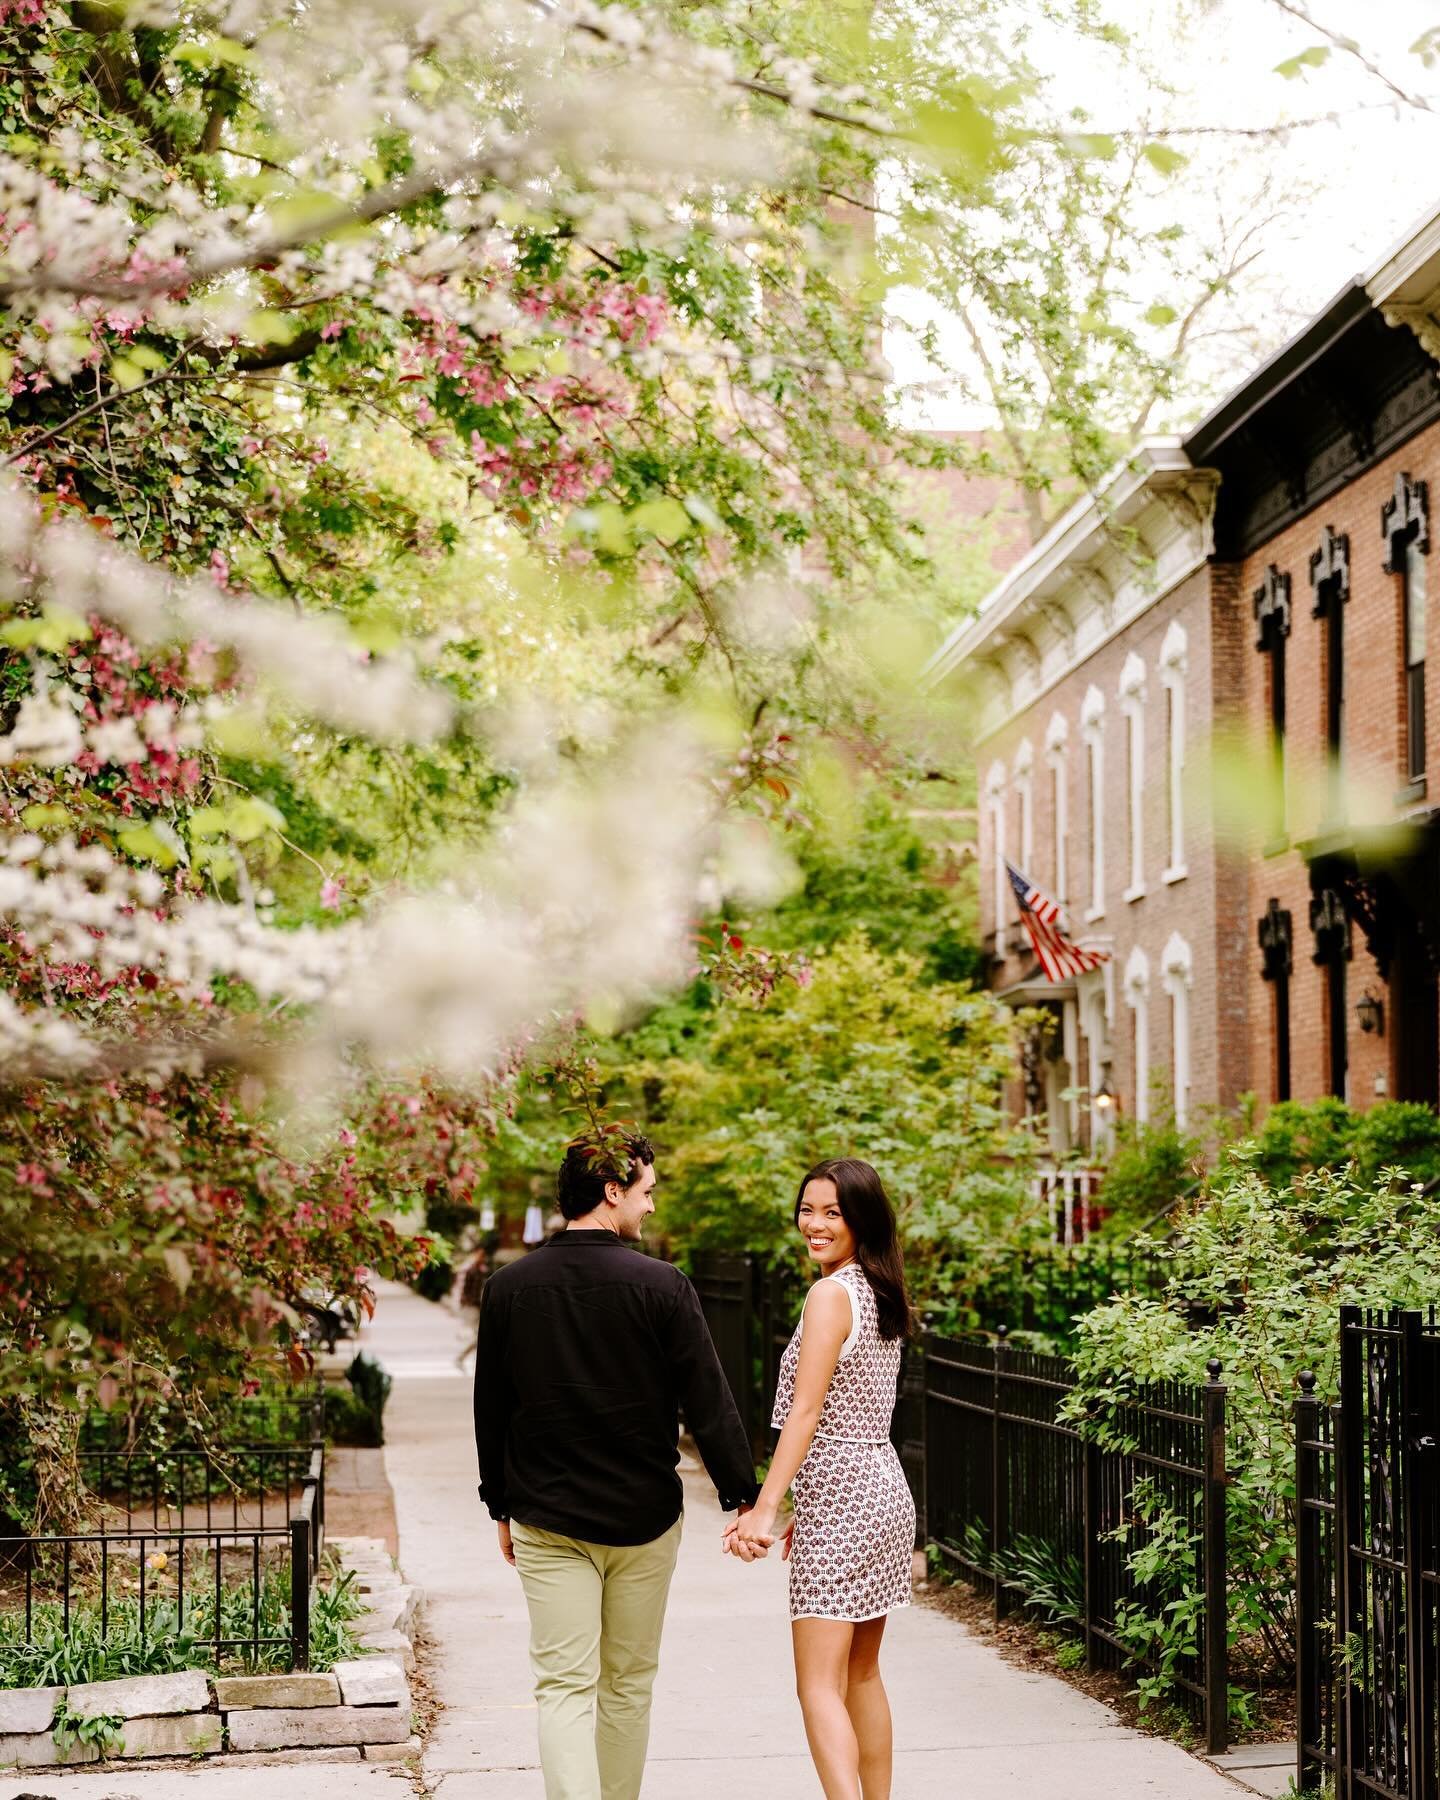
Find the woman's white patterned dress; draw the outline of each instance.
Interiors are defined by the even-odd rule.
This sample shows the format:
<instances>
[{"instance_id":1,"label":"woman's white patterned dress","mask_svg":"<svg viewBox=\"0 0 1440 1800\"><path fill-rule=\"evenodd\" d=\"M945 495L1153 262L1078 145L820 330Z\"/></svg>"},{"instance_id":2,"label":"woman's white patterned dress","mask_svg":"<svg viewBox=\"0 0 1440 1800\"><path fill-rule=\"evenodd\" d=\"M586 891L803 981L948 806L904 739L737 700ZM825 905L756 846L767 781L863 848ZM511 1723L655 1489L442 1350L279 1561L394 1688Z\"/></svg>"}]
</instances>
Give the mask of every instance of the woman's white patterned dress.
<instances>
[{"instance_id":1,"label":"woman's white patterned dress","mask_svg":"<svg viewBox=\"0 0 1440 1800\"><path fill-rule=\"evenodd\" d=\"M852 1325L825 1399L813 1444L794 1481L795 1525L790 1567L790 1617L821 1618L859 1623L909 1604L916 1518L913 1501L898 1457L889 1439L901 1358L901 1343L880 1338L875 1298L868 1279L856 1263L822 1279L837 1281L851 1297ZM783 1427L792 1408L804 1313L780 1363L772 1426Z\"/></svg>"}]
</instances>

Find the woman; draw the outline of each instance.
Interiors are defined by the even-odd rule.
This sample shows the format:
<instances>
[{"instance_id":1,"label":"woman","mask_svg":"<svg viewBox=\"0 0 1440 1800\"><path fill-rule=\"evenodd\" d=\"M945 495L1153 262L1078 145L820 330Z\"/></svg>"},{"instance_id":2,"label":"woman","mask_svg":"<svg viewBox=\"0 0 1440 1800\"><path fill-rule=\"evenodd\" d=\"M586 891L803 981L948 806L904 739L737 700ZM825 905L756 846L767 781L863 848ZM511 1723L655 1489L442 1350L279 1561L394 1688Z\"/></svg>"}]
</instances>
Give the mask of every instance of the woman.
<instances>
[{"instance_id":1,"label":"woman","mask_svg":"<svg viewBox=\"0 0 1440 1800\"><path fill-rule=\"evenodd\" d=\"M793 1483L795 1512L781 1552L790 1562L790 1608L798 1690L810 1747L826 1800L887 1800L891 1790L892 1737L889 1707L877 1661L888 1612L909 1604L916 1511L898 1458L889 1440L903 1341L913 1328L895 1217L876 1170L855 1158L825 1160L803 1178L793 1218L819 1271L781 1364L772 1424L782 1431L756 1506L727 1528L724 1547L747 1562L765 1554L775 1539L778 1508Z\"/></svg>"}]
</instances>

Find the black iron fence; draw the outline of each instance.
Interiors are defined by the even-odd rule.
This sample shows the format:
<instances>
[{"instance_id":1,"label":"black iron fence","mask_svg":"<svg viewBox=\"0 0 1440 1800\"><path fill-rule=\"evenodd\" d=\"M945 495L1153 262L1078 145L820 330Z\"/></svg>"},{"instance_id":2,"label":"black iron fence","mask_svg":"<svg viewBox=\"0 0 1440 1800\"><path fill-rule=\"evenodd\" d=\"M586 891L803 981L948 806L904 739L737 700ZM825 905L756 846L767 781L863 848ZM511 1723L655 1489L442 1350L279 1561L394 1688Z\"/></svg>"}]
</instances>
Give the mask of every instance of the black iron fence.
<instances>
[{"instance_id":1,"label":"black iron fence","mask_svg":"<svg viewBox=\"0 0 1440 1800\"><path fill-rule=\"evenodd\" d=\"M1431 1312L1366 1310L1341 1307L1339 1405L1327 1406L1317 1397L1313 1378L1303 1378L1296 1410L1298 1785L1303 1789L1330 1783L1341 1800L1436 1800L1440 1792L1440 1440L1440 1323Z\"/></svg>"},{"instance_id":2,"label":"black iron fence","mask_svg":"<svg viewBox=\"0 0 1440 1800\"><path fill-rule=\"evenodd\" d=\"M956 1339L929 1333L907 1349L892 1435L916 1498L918 1538L956 1570L991 1594L998 1618L1019 1604L1037 1605L1081 1631L1090 1666L1132 1664L1163 1675L1199 1722L1212 1752L1227 1742L1228 1667L1225 1529L1225 1392L1216 1364L1203 1387L1164 1382L1138 1390L1107 1413L1104 1440L1060 1415L1075 1382L1065 1359L1010 1348L1003 1339ZM738 1407L761 1455L774 1443L767 1423L776 1369L802 1303L806 1284L798 1273L768 1269L746 1256L699 1258L694 1280ZM1152 1650L1134 1627L1136 1614L1156 1615L1174 1601L1194 1623L1179 1649ZM1165 1559L1163 1594L1136 1574L1134 1560L1161 1528L1177 1553Z\"/></svg>"},{"instance_id":3,"label":"black iron fence","mask_svg":"<svg viewBox=\"0 0 1440 1800\"><path fill-rule=\"evenodd\" d=\"M1201 1725L1212 1753L1227 1742L1228 1676L1225 1528L1225 1391L1215 1364L1204 1387L1168 1381L1139 1388L1107 1412L1104 1439L1060 1414L1075 1382L1066 1359L1012 1348L1003 1340L956 1340L929 1334L923 1339L925 1536L946 1562L991 1594L997 1620L1019 1605L1038 1606L1082 1635L1088 1667L1128 1665L1161 1674ZM1139 1619L1173 1615L1172 1604L1193 1622L1178 1648L1154 1649ZM1178 1552L1159 1576L1141 1579L1135 1564L1158 1530Z\"/></svg>"},{"instance_id":4,"label":"black iron fence","mask_svg":"<svg viewBox=\"0 0 1440 1800\"><path fill-rule=\"evenodd\" d=\"M309 1667L311 1589L319 1568L324 1539L324 1448L320 1443L304 1446L247 1446L220 1458L200 1451L171 1451L149 1458L138 1452L86 1451L81 1454L101 1518L93 1531L81 1533L0 1538L0 1628L10 1660L31 1657L42 1674L46 1655L70 1664L78 1652L112 1644L138 1656L154 1643L182 1641L222 1662Z\"/></svg>"}]
</instances>

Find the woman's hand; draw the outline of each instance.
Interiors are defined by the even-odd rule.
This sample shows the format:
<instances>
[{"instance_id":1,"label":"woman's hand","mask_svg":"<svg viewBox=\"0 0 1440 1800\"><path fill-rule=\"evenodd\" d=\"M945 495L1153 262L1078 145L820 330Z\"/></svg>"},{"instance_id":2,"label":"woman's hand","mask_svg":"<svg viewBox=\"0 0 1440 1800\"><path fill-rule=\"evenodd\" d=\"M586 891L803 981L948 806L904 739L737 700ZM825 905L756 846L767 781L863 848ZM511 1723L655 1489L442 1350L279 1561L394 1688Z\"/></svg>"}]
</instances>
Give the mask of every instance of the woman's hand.
<instances>
[{"instance_id":1,"label":"woman's hand","mask_svg":"<svg viewBox=\"0 0 1440 1800\"><path fill-rule=\"evenodd\" d=\"M764 1557L775 1540L775 1508L762 1501L753 1508L741 1514L727 1533L724 1547L743 1561L753 1561Z\"/></svg>"},{"instance_id":2,"label":"woman's hand","mask_svg":"<svg viewBox=\"0 0 1440 1800\"><path fill-rule=\"evenodd\" d=\"M787 1561L792 1557L795 1528L795 1521L793 1514L790 1522L782 1537L782 1561Z\"/></svg>"}]
</instances>

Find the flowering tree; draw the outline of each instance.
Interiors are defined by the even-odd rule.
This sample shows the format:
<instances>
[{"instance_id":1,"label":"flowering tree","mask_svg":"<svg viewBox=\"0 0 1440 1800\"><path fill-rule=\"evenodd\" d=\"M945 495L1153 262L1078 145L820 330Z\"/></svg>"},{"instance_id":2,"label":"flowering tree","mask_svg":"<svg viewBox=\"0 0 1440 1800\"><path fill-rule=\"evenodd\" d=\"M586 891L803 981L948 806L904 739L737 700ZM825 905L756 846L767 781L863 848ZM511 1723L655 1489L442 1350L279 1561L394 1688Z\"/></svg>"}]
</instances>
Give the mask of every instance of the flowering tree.
<instances>
[{"instance_id":1,"label":"flowering tree","mask_svg":"<svg viewBox=\"0 0 1440 1800\"><path fill-rule=\"evenodd\" d=\"M694 969L698 916L784 886L783 835L826 743L873 761L880 688L852 633L868 594L924 585L925 548L903 502L903 469L951 453L896 426L879 347L884 294L895 281L967 285L1006 366L1037 396L1082 477L1109 452L1099 377L1155 374L1137 334L1144 298L1105 289L1119 235L1107 153L1047 107L1032 70L1004 47L1008 0L895 7L569 5L527 0L285 4L280 0L0 0L0 1065L15 1150L0 1161L0 1386L27 1409L81 1408L122 1388L236 1370L310 1280L350 1293L403 1251L377 1216L394 1172L439 1138L394 1130L394 1097L495 1084L569 1019L614 1020ZM1024 280L1044 192L1065 197L1043 331ZM763 991L779 969L721 933L708 952L724 979ZM1055 269L1075 266L1094 319L1115 299L1107 330L1067 325ZM354 1081L379 1084L380 1126L339 1125ZM446 1141L447 1182L471 1165ZM1097 30L1080 0L1068 26Z\"/></svg>"}]
</instances>

